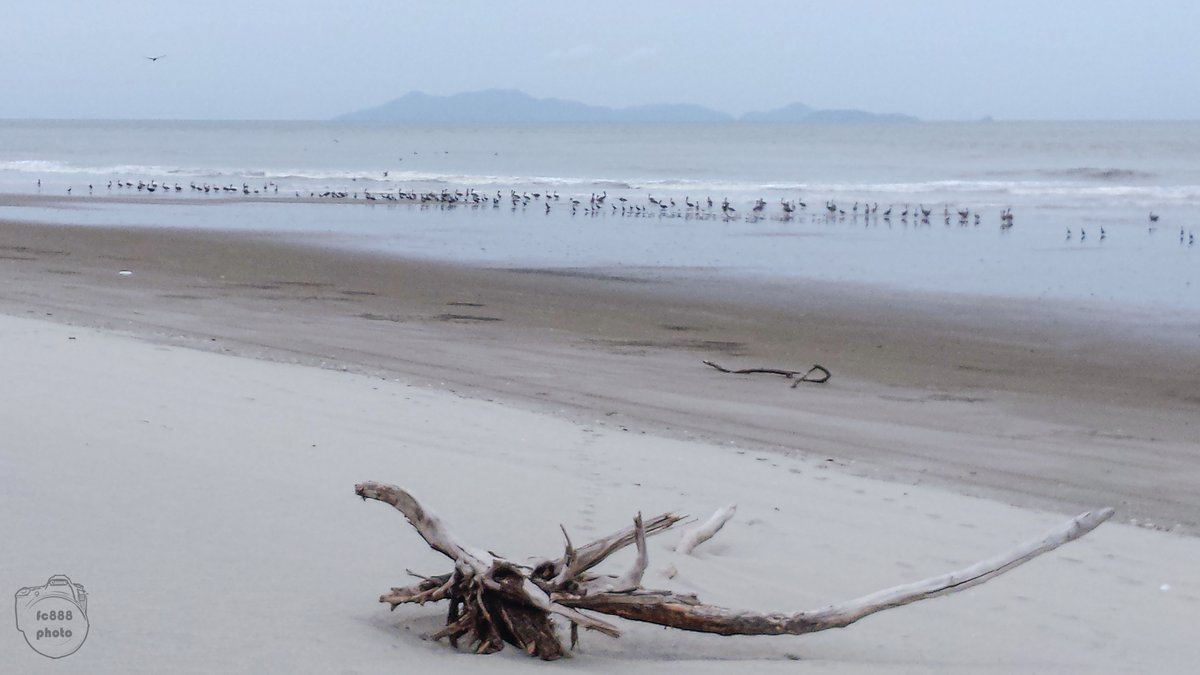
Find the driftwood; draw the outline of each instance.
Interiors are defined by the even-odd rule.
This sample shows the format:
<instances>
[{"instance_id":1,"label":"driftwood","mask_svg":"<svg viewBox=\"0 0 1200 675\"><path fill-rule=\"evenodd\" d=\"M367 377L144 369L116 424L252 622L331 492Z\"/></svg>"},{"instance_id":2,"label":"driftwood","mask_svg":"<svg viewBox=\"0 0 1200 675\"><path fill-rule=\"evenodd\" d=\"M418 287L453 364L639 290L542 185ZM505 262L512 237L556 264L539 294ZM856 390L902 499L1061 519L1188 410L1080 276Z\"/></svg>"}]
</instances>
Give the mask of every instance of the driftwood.
<instances>
[{"instance_id":1,"label":"driftwood","mask_svg":"<svg viewBox=\"0 0 1200 675\"><path fill-rule=\"evenodd\" d=\"M455 562L453 572L429 577L414 574L422 581L406 587L393 588L378 599L394 608L400 604L450 601L445 627L427 636L435 641L446 637L455 648L463 638L478 654L499 651L507 643L541 659L554 660L567 655L550 616L562 616L570 625L571 647L575 645L580 627L618 638L619 627L580 610L679 629L724 635L796 635L845 626L879 611L975 586L1091 531L1114 513L1108 508L1085 513L1035 539L995 557L951 573L880 591L845 603L797 613L767 613L733 610L704 604L693 595L641 588L641 582L648 563L646 538L666 530L683 520L683 516L667 513L645 521L638 514L632 526L577 548L567 536L563 556L521 564L461 542L438 517L420 504L410 493L393 485L371 482L356 485L357 496L387 503L399 510L429 545ZM633 544L638 553L631 567L621 575L601 575L590 571L612 554ZM721 519L723 508L710 522Z\"/></svg>"},{"instance_id":2,"label":"driftwood","mask_svg":"<svg viewBox=\"0 0 1200 675\"><path fill-rule=\"evenodd\" d=\"M675 547L676 553L689 554L698 546L711 538L732 518L736 511L736 504L730 504L714 513L708 521L684 532L679 543Z\"/></svg>"},{"instance_id":3,"label":"driftwood","mask_svg":"<svg viewBox=\"0 0 1200 675\"><path fill-rule=\"evenodd\" d=\"M788 379L795 379L791 388L796 388L801 382L822 384L828 382L831 377L830 371L817 363L804 372L772 368L751 368L735 370L728 369L712 361L705 360L701 362L723 373L732 374L769 374L780 375Z\"/></svg>"}]
</instances>

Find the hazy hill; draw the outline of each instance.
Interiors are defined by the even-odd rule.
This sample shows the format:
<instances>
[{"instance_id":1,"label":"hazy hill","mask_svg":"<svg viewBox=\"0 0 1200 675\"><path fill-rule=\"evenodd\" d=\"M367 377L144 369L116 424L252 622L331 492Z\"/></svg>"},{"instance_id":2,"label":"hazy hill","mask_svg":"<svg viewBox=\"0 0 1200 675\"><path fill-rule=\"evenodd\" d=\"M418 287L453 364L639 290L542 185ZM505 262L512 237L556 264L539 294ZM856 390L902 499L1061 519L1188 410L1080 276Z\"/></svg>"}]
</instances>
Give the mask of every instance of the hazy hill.
<instances>
[{"instance_id":1,"label":"hazy hill","mask_svg":"<svg viewBox=\"0 0 1200 675\"><path fill-rule=\"evenodd\" d=\"M494 89L443 96L434 96L415 91L381 105L336 116L336 121L459 124L600 122L664 122L668 123L745 121L750 122L892 122L915 121L912 117L894 114L879 114L858 110L815 110L801 103L795 103L770 111L748 113L739 117L694 104L658 104L619 108L590 105L574 101L552 98L536 98L517 90Z\"/></svg>"},{"instance_id":2,"label":"hazy hill","mask_svg":"<svg viewBox=\"0 0 1200 675\"><path fill-rule=\"evenodd\" d=\"M379 106L345 114L334 118L341 121L375 121L421 123L501 123L522 122L537 123L560 122L715 122L732 120L732 116L695 105L650 105L618 109L553 98L535 98L517 90L501 90L497 89L442 96L433 96L418 92L412 92Z\"/></svg>"},{"instance_id":3,"label":"hazy hill","mask_svg":"<svg viewBox=\"0 0 1200 675\"><path fill-rule=\"evenodd\" d=\"M797 102L774 110L763 112L753 112L747 113L740 118L742 121L759 122L797 122L806 121L815 112L812 108L802 103Z\"/></svg>"}]
</instances>

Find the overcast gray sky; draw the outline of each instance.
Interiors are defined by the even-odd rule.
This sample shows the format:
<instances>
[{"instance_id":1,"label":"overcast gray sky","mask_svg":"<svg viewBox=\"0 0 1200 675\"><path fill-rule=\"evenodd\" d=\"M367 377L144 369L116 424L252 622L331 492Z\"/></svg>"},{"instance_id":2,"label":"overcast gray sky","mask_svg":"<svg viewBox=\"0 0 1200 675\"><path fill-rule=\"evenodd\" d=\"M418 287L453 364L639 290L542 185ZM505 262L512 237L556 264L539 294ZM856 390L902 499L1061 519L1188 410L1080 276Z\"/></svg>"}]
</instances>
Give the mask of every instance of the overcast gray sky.
<instances>
[{"instance_id":1,"label":"overcast gray sky","mask_svg":"<svg viewBox=\"0 0 1200 675\"><path fill-rule=\"evenodd\" d=\"M769 109L799 100L818 108L852 108L912 114L925 119L1161 119L1200 118L1200 0L1107 0L852 0L687 2L654 0L595 2L563 0L410 2L374 0L108 0L102 1L31 0L6 2L0 17L0 118L320 119L387 101L415 89L438 95L498 87L610 106L668 102L696 103L732 113ZM155 63L143 57L167 55Z\"/></svg>"}]
</instances>

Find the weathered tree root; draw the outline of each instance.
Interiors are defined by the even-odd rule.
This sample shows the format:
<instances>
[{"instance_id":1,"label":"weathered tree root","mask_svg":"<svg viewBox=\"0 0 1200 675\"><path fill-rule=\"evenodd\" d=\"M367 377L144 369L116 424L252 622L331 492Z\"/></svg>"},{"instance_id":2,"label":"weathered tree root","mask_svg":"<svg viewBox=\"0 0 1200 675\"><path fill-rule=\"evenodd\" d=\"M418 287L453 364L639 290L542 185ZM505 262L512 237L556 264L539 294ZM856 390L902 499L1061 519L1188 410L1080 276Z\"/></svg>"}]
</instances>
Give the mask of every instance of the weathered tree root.
<instances>
[{"instance_id":1,"label":"weathered tree root","mask_svg":"<svg viewBox=\"0 0 1200 675\"><path fill-rule=\"evenodd\" d=\"M367 481L355 487L359 497L382 501L399 509L430 546L455 561L453 573L423 578L416 585L392 589L379 600L392 605L450 600L445 627L427 637L436 641L446 637L455 648L464 638L477 653L493 653L508 643L533 656L552 661L568 654L557 634L550 615L563 616L570 624L571 646L575 646L579 626L618 638L620 629L610 623L582 613L580 609L685 630L726 635L796 635L846 626L876 612L965 589L984 582L1087 533L1113 515L1111 507L1085 513L1039 537L998 556L954 572L881 591L842 604L796 613L766 613L731 610L701 603L695 596L640 587L648 561L645 537L670 529L684 517L667 513L644 522L639 515L630 527L576 549L568 538L563 556L520 565L460 542L438 517L424 508L411 494L396 486ZM621 575L598 575L588 571L618 550L634 544L639 552L631 568Z\"/></svg>"},{"instance_id":2,"label":"weathered tree root","mask_svg":"<svg viewBox=\"0 0 1200 675\"><path fill-rule=\"evenodd\" d=\"M792 389L802 382L822 384L828 382L831 377L830 371L822 366L815 364L805 372L770 368L752 368L736 370L730 370L712 361L704 360L703 363L721 372L731 374L769 374L780 375L788 379L794 379ZM811 376L816 372L817 376Z\"/></svg>"}]
</instances>

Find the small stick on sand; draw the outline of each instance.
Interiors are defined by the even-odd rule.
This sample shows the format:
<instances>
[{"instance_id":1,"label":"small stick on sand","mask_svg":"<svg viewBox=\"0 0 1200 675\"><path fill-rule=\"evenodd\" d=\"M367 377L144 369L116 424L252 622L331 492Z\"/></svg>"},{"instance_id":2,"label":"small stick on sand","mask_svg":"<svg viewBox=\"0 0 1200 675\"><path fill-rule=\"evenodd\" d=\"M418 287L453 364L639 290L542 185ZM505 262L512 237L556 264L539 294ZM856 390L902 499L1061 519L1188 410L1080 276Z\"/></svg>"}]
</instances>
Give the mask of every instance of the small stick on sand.
<instances>
[{"instance_id":1,"label":"small stick on sand","mask_svg":"<svg viewBox=\"0 0 1200 675\"><path fill-rule=\"evenodd\" d=\"M815 364L805 372L771 368L753 368L734 370L728 369L712 361L704 360L703 363L721 372L731 374L773 374L796 380L792 387L795 388L800 382L817 383L825 383L830 379L831 375L830 371L819 364ZM818 374L814 377L809 377L814 373Z\"/></svg>"}]
</instances>

